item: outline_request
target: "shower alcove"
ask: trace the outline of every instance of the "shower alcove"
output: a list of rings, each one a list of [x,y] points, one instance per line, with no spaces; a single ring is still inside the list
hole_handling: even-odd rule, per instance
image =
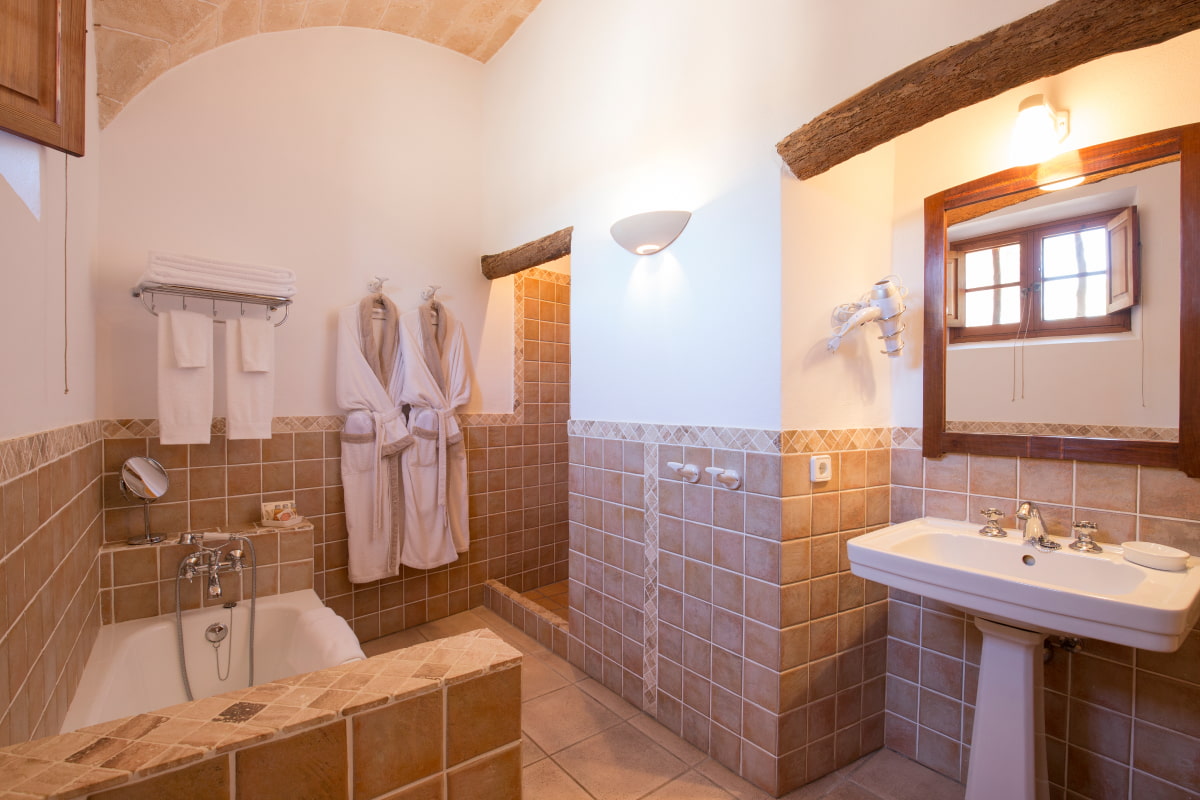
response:
[[[569,320],[570,298],[569,255],[515,275],[515,421],[499,429],[489,428],[489,458],[482,482],[477,472],[472,475],[472,494],[486,492],[489,535],[494,524],[505,530],[503,564],[498,583],[520,596],[528,609],[534,604],[565,622],[568,615],[568,436],[570,369]],[[499,463],[493,449],[501,435],[505,436],[503,465]],[[488,552],[489,563],[495,565],[495,553]]]

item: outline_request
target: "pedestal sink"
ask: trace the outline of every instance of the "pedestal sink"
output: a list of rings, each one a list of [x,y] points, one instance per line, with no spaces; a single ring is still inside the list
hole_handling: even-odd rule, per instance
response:
[[[863,578],[944,602],[975,616],[983,640],[966,800],[1045,800],[1048,796],[1043,734],[1041,653],[1043,640],[1048,633],[1089,638],[1169,653],[1179,648],[1200,615],[1200,559],[1191,557],[1184,572],[1151,570],[1125,561],[1120,548],[1106,545],[1104,553],[1088,554],[1066,549],[1043,553],[1024,543],[1019,532],[1010,530],[1007,539],[978,536],[978,524],[924,517],[857,537],[847,542],[852,571]]]

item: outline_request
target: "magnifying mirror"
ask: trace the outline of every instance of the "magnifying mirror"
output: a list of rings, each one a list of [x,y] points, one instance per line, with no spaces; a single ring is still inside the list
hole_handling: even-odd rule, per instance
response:
[[[143,536],[128,539],[127,544],[133,546],[163,542],[163,536],[152,536],[150,530],[149,505],[164,495],[169,487],[170,482],[166,471],[160,463],[154,459],[146,457],[131,457],[124,462],[120,474],[120,490],[127,499],[140,499],[143,503],[145,532]]]

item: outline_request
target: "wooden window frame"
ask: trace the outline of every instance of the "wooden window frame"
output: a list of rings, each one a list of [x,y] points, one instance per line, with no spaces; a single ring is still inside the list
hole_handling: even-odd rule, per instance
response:
[[[1131,330],[1131,303],[1106,315],[1055,320],[1043,320],[1042,315],[1040,288],[1044,281],[1041,272],[1041,241],[1048,237],[1098,228],[1107,228],[1111,222],[1128,214],[1136,221],[1136,207],[1126,207],[1001,231],[955,242],[948,246],[947,271],[947,284],[957,294],[953,315],[948,307],[948,340],[949,344],[1048,337],[1064,337],[1127,332]],[[964,326],[967,289],[963,277],[965,267],[962,255],[969,251],[995,248],[1018,243],[1021,249],[1019,282],[1022,312],[1028,311],[1029,319],[1022,322],[969,327]],[[1132,285],[1136,287],[1139,277],[1135,226],[1132,246]],[[1110,256],[1109,273],[1109,287],[1113,284],[1112,273],[1114,267]],[[1025,300],[1030,290],[1039,293],[1030,301]]]

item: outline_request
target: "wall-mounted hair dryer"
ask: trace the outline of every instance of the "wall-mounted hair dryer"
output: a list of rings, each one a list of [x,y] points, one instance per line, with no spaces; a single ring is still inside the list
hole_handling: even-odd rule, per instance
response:
[[[899,356],[903,348],[902,332],[905,326],[899,321],[906,308],[903,301],[907,291],[896,276],[889,276],[875,284],[859,301],[840,305],[835,308],[831,316],[832,334],[826,347],[831,352],[835,352],[846,335],[857,327],[873,321],[879,323],[886,349],[882,352],[891,357]]]

